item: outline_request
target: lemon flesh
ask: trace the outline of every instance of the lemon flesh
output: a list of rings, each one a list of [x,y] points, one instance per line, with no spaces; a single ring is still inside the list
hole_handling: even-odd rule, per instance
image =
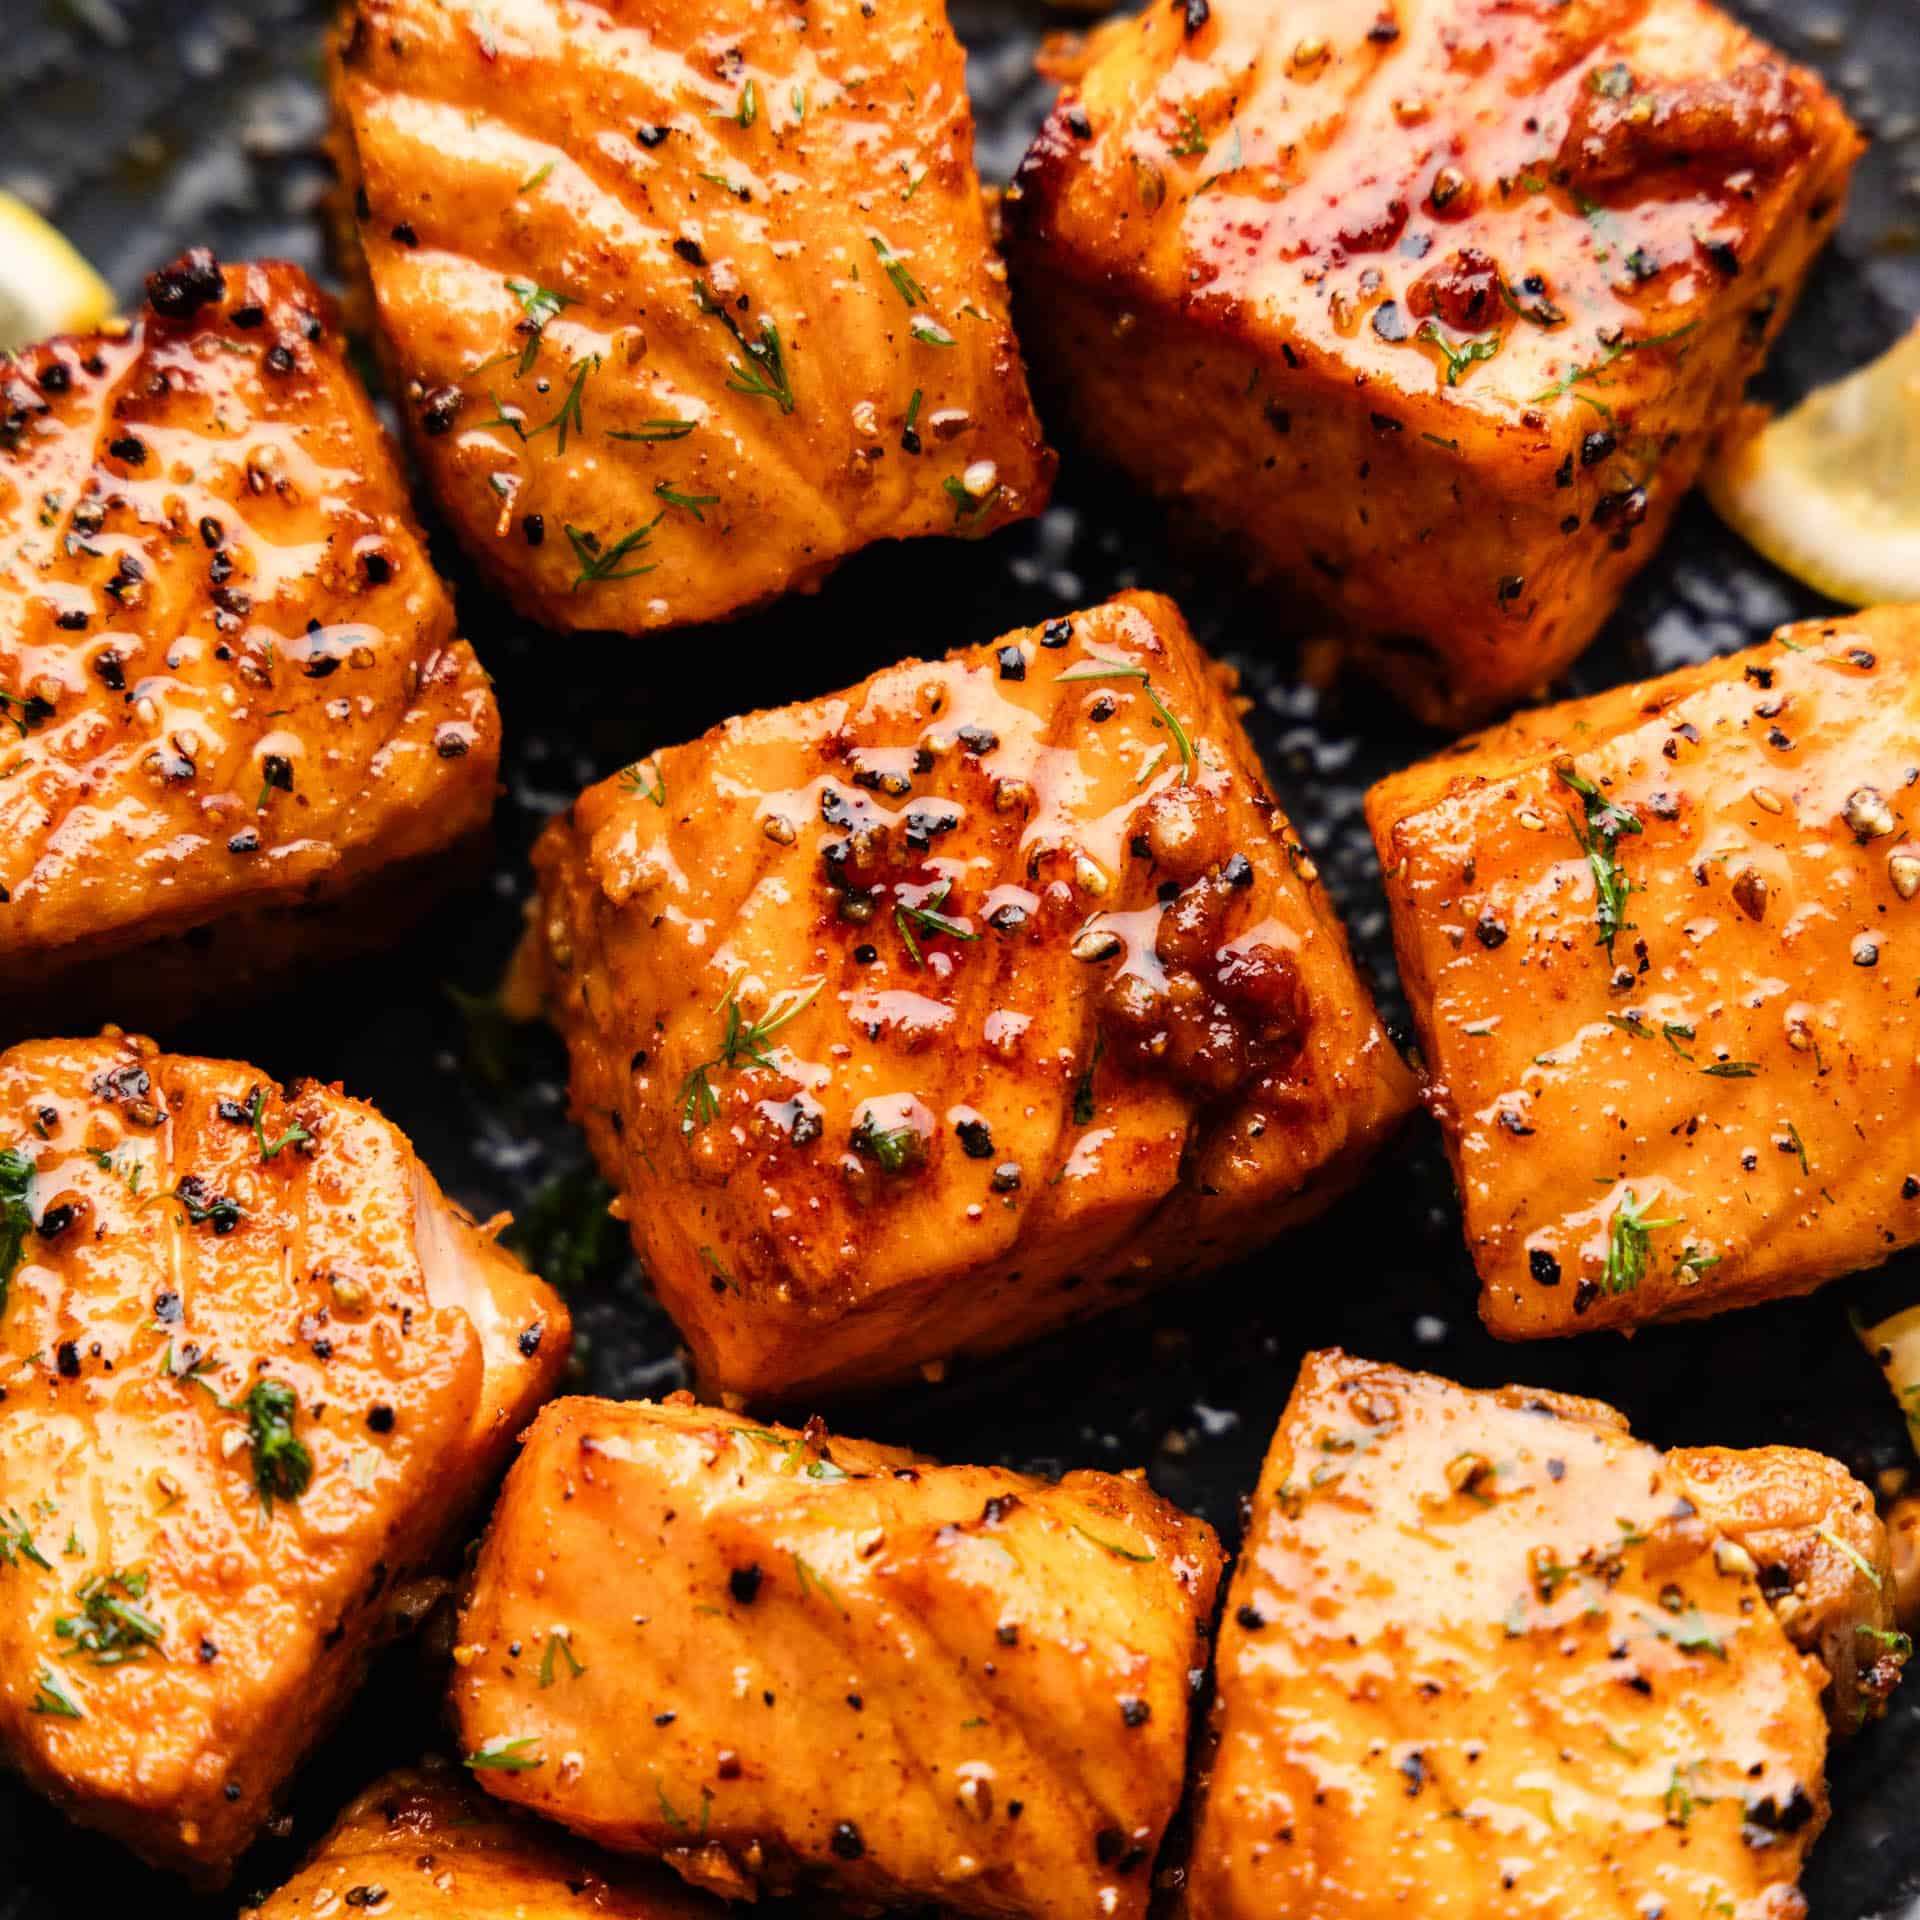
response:
[[[1920,324],[1899,343],[1855,373],[1815,391],[1791,411],[1726,447],[1704,476],[1704,488],[1721,517],[1772,563],[1831,598],[1855,605],[1920,601]]]
[[[1909,1433],[1916,1448],[1920,1450],[1920,1307],[1909,1307],[1874,1325],[1857,1324],[1856,1329],[1861,1342],[1881,1366],[1908,1424]]]
[[[15,197],[0,192],[0,351],[15,350],[56,334],[91,330],[113,313],[115,303],[107,284],[61,234]]]

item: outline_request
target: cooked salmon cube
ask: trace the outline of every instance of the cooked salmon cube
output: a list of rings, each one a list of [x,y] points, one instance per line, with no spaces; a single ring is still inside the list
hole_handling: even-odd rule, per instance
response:
[[[1818,1654],[1826,1635],[1890,1644],[1888,1687],[1905,1652],[1890,1628],[1888,1548],[1868,1492],[1832,1461],[1796,1450],[1658,1452],[1606,1405],[1513,1386],[1486,1393],[1332,1351],[1307,1356],[1262,1473],[1221,1628],[1209,1756],[1202,1764],[1186,1912],[1195,1920],[1551,1914],[1562,1920],[1707,1913],[1791,1920],[1807,1911],[1795,1883],[1826,1817],[1827,1694],[1838,1727],[1857,1720],[1856,1674],[1831,1675]],[[1834,1611],[1800,1602],[1831,1583],[1845,1592]]]
[[[1920,846],[1912,787],[1920,660],[1920,610],[1888,609],[1787,628],[1759,648],[1529,714],[1378,784],[1366,808],[1384,868],[1400,967],[1430,1075],[1428,1099],[1449,1144],[1488,1327],[1515,1339],[1702,1314],[1808,1290],[1920,1240],[1920,1112],[1905,1105],[1920,1021],[1904,956],[1920,938]]]
[[[1482,1],[1156,0],[1126,24],[1101,33],[1040,134],[1008,197],[1009,255],[1036,380],[1074,437],[1218,535],[1231,554],[1341,636],[1348,655],[1432,722],[1464,723],[1544,686],[1582,651],[1650,554],[1786,315],[1840,207],[1862,140],[1822,85],[1702,0],[1565,6]]]
[[[1233,676],[1204,655],[1167,599],[1135,593],[935,662],[906,661],[834,696],[734,720],[594,786],[543,833],[526,973],[569,1043],[572,1100],[648,1270],[714,1392],[801,1402],[1009,1346],[1260,1245],[1337,1196],[1411,1105],[1411,1079],[1360,982],[1312,861],[1272,798],[1240,721]]]
[[[570,1326],[560,1299],[446,1200],[397,1127],[337,1089],[308,1082],[284,1090],[246,1064],[175,1056],[112,1028],[98,1040],[33,1042],[0,1055],[0,1741],[0,1758],[78,1822],[110,1832],[152,1863],[216,1885],[272,1812],[276,1794],[358,1684],[376,1647],[413,1611],[417,1586],[564,1367]]]
[[[451,1706],[468,1765],[488,1790],[610,1848],[662,1857],[690,1882],[732,1898],[824,1886],[857,1903],[929,1903],[962,1915],[1142,1919],[1159,1842],[1182,1794],[1190,1707],[1221,1564],[1212,1530],[1153,1495],[1141,1474],[1070,1473],[1056,1484],[998,1468],[937,1465],[902,1452],[807,1429],[762,1427],[681,1394],[661,1404],[562,1399],[543,1411],[507,1480],[461,1617]]]
[[[282,264],[224,266],[200,250],[155,275],[133,324],[0,356],[0,891],[0,1022],[72,1022],[81,1008],[164,1017],[243,978],[268,983],[296,959],[381,937],[425,897],[448,850],[483,826],[491,810],[500,735],[491,690],[431,566],[387,440],[344,358],[327,299],[298,269]]]
[[[240,1920],[354,1920],[362,1909],[389,1920],[582,1920],[582,1916],[606,1916],[608,1920],[721,1920],[724,1909],[663,1871],[612,1860],[504,1807],[460,1779],[444,1763],[398,1770],[367,1788],[347,1808],[303,1868],[273,1895],[244,1910]]]
[[[814,0],[803,8],[746,0],[696,7],[628,0],[587,8],[541,0],[464,9],[429,0],[357,0],[338,45],[334,81],[345,167],[383,355],[439,508],[488,580],[526,614],[556,629],[650,630],[721,618],[818,582],[843,558],[879,539],[987,533],[1044,506],[1054,465],[1034,415],[976,172],[963,55],[940,0]]]

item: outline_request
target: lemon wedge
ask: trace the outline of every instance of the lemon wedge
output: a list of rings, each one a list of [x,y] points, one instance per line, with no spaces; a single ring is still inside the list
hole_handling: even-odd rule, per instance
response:
[[[1856,1322],[1856,1333],[1868,1352],[1881,1365],[1906,1421],[1915,1447],[1920,1450],[1920,1307],[1908,1307],[1871,1326]]]
[[[18,349],[55,334],[92,329],[114,312],[114,299],[106,283],[64,237],[17,198],[0,191],[0,350]]]
[[[1813,392],[1790,412],[1726,443],[1702,480],[1710,500],[1723,519],[1775,565],[1833,599],[1855,605],[1920,601],[1920,324],[1899,343],[1855,373]]]

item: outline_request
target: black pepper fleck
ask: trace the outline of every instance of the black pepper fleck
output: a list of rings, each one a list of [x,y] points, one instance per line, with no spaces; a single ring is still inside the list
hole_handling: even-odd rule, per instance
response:
[[[204,247],[191,250],[178,261],[149,277],[147,284],[148,299],[155,312],[171,320],[188,319],[205,305],[224,298],[226,290],[224,277],[212,252]]]

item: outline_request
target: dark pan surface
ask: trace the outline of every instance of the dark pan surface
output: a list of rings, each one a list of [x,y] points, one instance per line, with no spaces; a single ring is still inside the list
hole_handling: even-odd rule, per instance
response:
[[[1434,744],[1375,695],[1299,684],[1286,608],[1244,599],[1170,549],[1152,507],[1069,456],[1052,511],[983,545],[930,541],[861,555],[819,594],[729,629],[644,643],[557,640],[514,622],[470,581],[449,542],[437,556],[461,588],[463,621],[496,679],[508,737],[495,872],[391,953],[296,984],[278,1001],[162,1036],[185,1047],[342,1082],[402,1124],[449,1190],[483,1217],[506,1207],[524,1218],[534,1259],[569,1291],[578,1326],[579,1387],[626,1397],[683,1385],[674,1336],[610,1223],[564,1110],[564,1058],[546,1032],[509,1032],[463,995],[486,995],[511,949],[528,885],[524,853],[542,819],[590,780],[740,709],[827,691],[907,653],[933,654],[1140,584],[1173,592],[1205,642],[1245,669],[1257,741],[1403,1031],[1381,896],[1359,813],[1365,784]],[[1514,1377],[1612,1400],[1654,1442],[1798,1443],[1830,1450],[1867,1478],[1911,1458],[1889,1395],[1847,1328],[1849,1306],[1920,1293],[1920,1258],[1801,1301],[1637,1336],[1500,1348],[1482,1332],[1438,1137],[1422,1122],[1332,1217],[1234,1270],[976,1374],[852,1411],[850,1429],[960,1458],[1047,1469],[1148,1463],[1162,1492],[1208,1517],[1230,1539],[1303,1350],[1329,1342],[1488,1386]],[[144,274],[193,242],[232,258],[283,254],[325,273],[315,202],[326,184],[318,47],[326,0],[0,0],[0,182],[48,211],[131,300]],[[1886,347],[1920,306],[1920,0],[1733,0],[1734,9],[1792,54],[1821,68],[1875,140],[1847,217],[1765,379],[1769,397],[1792,397]],[[0,1784],[0,1920],[232,1914],[236,1896],[273,1886],[354,1790],[437,1740],[436,1676],[415,1650],[398,1648],[295,1788],[290,1829],[248,1858],[230,1897],[201,1903]],[[1823,603],[1760,563],[1695,502],[1572,683],[1581,691],[1748,643]],[[1833,1771],[1834,1821],[1815,1854],[1807,1888],[1816,1920],[1920,1914],[1920,1681]],[[969,48],[983,172],[1004,179],[1018,159],[1048,97],[1030,70],[1040,34],[1073,22],[1032,0],[953,0]]]

